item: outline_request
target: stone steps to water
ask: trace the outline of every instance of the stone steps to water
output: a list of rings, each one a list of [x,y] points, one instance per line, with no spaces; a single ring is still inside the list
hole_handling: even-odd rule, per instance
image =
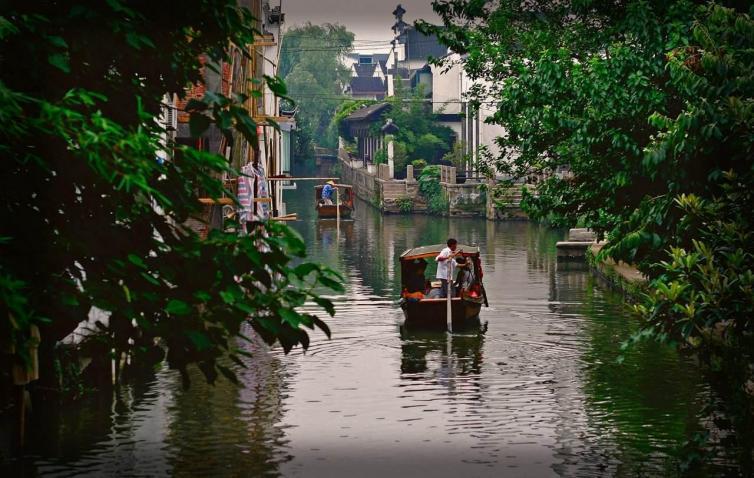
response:
[[[396,200],[407,196],[408,194],[407,189],[405,183],[400,183],[386,182],[382,184],[382,192],[383,200]]]

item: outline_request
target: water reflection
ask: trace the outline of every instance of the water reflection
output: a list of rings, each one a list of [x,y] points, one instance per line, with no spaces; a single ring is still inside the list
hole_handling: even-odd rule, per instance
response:
[[[266,346],[256,341],[252,343],[243,342],[242,347],[255,356],[254,366],[244,369],[235,367],[242,389],[225,380],[219,380],[213,386],[203,382],[197,369],[192,377],[192,387],[187,390],[177,388],[173,390],[174,398],[168,409],[171,418],[167,425],[166,447],[170,452],[169,459],[173,476],[276,476],[279,463],[288,459],[285,449],[287,445],[283,431],[278,425],[284,412],[282,398],[285,394],[285,381],[280,361],[273,355],[268,353]]]
[[[623,364],[616,363],[618,345],[638,327],[620,296],[601,288],[584,268],[557,264],[554,244],[564,233],[529,223],[495,223],[482,220],[408,216],[382,216],[364,202],[357,203],[353,222],[317,221],[307,191],[287,191],[288,211],[297,212],[301,220],[292,224],[304,238],[311,258],[341,272],[347,290],[334,298],[338,314],[328,322],[334,332],[331,341],[316,333],[306,354],[296,351],[289,355],[259,344],[240,344],[253,354],[249,368],[237,371],[244,388],[240,389],[223,380],[210,387],[196,373],[191,389],[183,390],[174,371],[163,370],[123,388],[115,397],[93,399],[48,416],[36,414],[34,444],[24,466],[15,463],[13,476],[90,474],[212,476],[419,476],[670,476],[678,474],[673,450],[696,429],[698,404],[707,391],[694,367],[669,348],[649,343],[628,353]],[[399,294],[398,257],[406,248],[445,241],[449,235],[480,246],[490,307],[482,310],[483,328],[454,335],[402,329],[402,314],[395,302]]]
[[[462,334],[449,334],[445,332],[438,332],[410,330],[404,326],[400,327],[401,337],[401,378],[407,380],[423,380],[440,377],[449,378],[481,373],[483,339],[487,328],[486,324],[473,330],[467,330]]]

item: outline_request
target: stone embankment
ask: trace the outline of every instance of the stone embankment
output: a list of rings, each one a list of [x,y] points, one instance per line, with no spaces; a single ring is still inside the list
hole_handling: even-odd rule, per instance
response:
[[[345,150],[340,149],[338,157],[341,171],[342,182],[353,185],[356,195],[379,209],[383,214],[428,213],[427,200],[419,193],[419,185],[412,166],[407,166],[407,179],[392,179],[388,165],[369,165],[365,168],[362,161],[352,159]],[[520,210],[521,193],[519,188],[513,188],[498,195],[498,201],[494,202],[488,196],[488,183],[470,181],[462,184],[456,182],[455,168],[443,166],[441,173],[440,184],[448,206],[445,215],[453,217],[484,217],[494,220],[527,219],[526,215]]]
[[[635,299],[643,292],[647,282],[646,277],[634,266],[621,261],[617,262],[609,258],[602,259],[598,258],[598,254],[604,246],[606,242],[597,242],[596,236],[591,230],[584,228],[574,228],[569,230],[568,239],[556,243],[558,262],[575,261],[586,261],[595,274],[615,288],[622,291],[629,297]]]

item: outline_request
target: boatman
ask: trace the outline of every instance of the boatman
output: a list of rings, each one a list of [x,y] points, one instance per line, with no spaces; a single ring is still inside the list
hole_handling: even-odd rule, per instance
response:
[[[462,251],[457,251],[457,243],[456,239],[450,238],[447,241],[447,247],[442,250],[436,258],[436,262],[438,263],[436,277],[438,279],[442,282],[441,291],[441,298],[447,298],[448,278],[453,276],[455,272],[455,256]],[[451,291],[451,298],[454,294],[454,291]]]
[[[328,180],[324,186],[322,190],[321,197],[324,205],[333,205],[332,195],[336,189],[334,181]]]

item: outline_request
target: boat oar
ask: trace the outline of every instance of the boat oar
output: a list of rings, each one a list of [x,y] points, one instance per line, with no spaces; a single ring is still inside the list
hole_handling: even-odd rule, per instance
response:
[[[339,198],[340,194],[338,189],[336,187],[335,191],[336,195],[336,218],[337,236],[339,239],[340,229],[340,209],[339,207],[340,203]]]
[[[448,268],[447,291],[447,299],[446,301],[447,305],[446,310],[447,320],[447,324],[448,332],[452,334],[452,304],[451,300],[452,296],[452,263],[448,263]],[[452,253],[446,261],[452,260]]]

